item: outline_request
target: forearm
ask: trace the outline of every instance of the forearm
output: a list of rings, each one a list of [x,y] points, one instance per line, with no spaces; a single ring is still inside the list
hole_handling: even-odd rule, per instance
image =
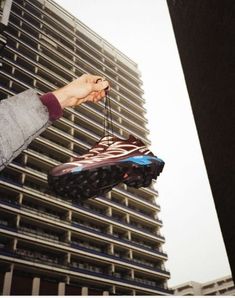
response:
[[[61,117],[63,108],[77,106],[84,102],[90,101],[97,102],[105,96],[105,89],[109,88],[109,84],[106,80],[99,76],[85,74],[65,86],[39,97],[33,88],[0,102],[0,171],[8,164],[23,150],[29,145],[32,140],[38,136],[54,121]]]
[[[26,91],[0,102],[0,170],[4,168],[8,164],[23,150],[31,143],[31,141],[41,134],[52,122],[60,117],[62,113],[61,107],[59,105],[54,99],[44,95],[41,99],[34,90],[30,89]]]

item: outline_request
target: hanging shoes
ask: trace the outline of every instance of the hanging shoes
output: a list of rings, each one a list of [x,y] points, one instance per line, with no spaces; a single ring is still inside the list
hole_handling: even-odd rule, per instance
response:
[[[85,154],[74,159],[74,161],[62,164],[53,168],[48,175],[48,183],[50,188],[57,194],[69,199],[78,200],[84,200],[98,196],[103,195],[120,183],[124,183],[129,186],[137,188],[149,186],[154,179],[161,173],[164,166],[164,162],[150,152],[143,142],[131,135],[127,140],[121,139],[114,136],[113,131],[111,104],[110,100],[106,92],[104,118],[104,137],[97,143]]]
[[[77,158],[73,161],[58,166],[52,169],[48,176],[48,183],[55,193],[71,199],[83,200],[105,194],[118,184],[123,182],[129,186],[137,188],[142,187],[148,187],[151,183],[152,179],[156,179],[161,172],[164,166],[164,162],[150,152],[143,142],[131,136],[126,140],[110,136],[105,136],[98,143],[85,154]]]

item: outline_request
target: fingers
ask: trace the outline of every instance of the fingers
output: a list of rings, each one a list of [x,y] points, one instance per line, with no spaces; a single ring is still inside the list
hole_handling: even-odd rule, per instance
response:
[[[102,76],[93,75],[89,74],[84,74],[78,79],[81,80],[84,82],[89,83],[97,83],[98,81],[102,81],[104,80]]]
[[[100,90],[102,91],[94,91],[89,94],[89,95],[82,99],[82,102],[86,102],[89,101],[94,102],[96,103],[104,98],[106,94],[104,90]]]
[[[98,82],[93,84],[92,89],[94,91],[101,91],[107,89],[105,88],[109,89],[109,85],[108,81],[98,81]]]

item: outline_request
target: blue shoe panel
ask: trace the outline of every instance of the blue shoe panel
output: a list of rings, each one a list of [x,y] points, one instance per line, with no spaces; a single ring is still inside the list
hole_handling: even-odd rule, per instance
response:
[[[130,161],[137,164],[142,165],[148,165],[152,163],[152,161],[157,161],[161,163],[165,163],[162,160],[154,156],[151,156],[144,155],[140,156],[136,156],[130,157],[126,159],[122,160],[122,162]]]

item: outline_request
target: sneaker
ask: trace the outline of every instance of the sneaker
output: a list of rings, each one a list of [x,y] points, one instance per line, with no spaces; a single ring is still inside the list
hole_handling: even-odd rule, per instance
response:
[[[62,164],[52,169],[48,175],[48,181],[49,185],[54,192],[62,196],[72,199],[83,200],[105,194],[118,184],[123,182],[129,186],[137,188],[149,186],[154,179],[161,173],[165,163],[160,159],[152,154],[141,140],[137,139],[132,135],[126,140],[115,137],[104,137],[92,148],[85,154],[68,163]]]

